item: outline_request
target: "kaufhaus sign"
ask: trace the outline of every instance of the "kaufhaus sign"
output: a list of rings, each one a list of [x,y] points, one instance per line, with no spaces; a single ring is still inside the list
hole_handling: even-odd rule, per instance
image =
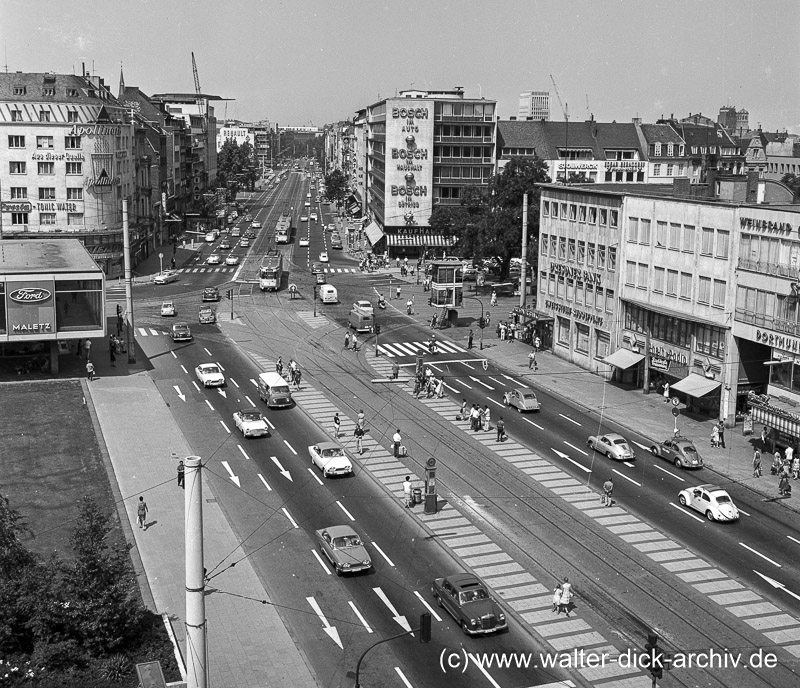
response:
[[[22,339],[56,339],[55,302],[55,283],[51,280],[39,280],[22,282],[6,281],[6,296],[7,330],[9,340]]]

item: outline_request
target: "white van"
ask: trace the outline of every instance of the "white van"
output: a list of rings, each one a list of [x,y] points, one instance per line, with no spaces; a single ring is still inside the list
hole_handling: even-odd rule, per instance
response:
[[[292,398],[289,386],[285,379],[276,372],[271,372],[267,373],[261,373],[258,378],[258,389],[259,397],[270,407],[288,407],[292,405]]]
[[[323,303],[338,303],[338,294],[337,289],[333,286],[329,284],[322,284],[319,289],[320,294],[320,298]]]

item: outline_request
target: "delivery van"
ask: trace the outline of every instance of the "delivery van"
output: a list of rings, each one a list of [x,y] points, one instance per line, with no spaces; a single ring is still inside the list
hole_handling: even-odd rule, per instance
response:
[[[268,407],[288,407],[292,405],[292,399],[289,385],[284,378],[274,371],[267,373],[261,373],[258,378],[258,389],[259,397],[266,403]]]
[[[329,284],[324,284],[319,287],[320,298],[323,303],[338,303],[338,294],[337,289],[333,286]]]
[[[357,332],[371,332],[374,324],[374,314],[362,310],[354,307],[349,314],[349,326]]]

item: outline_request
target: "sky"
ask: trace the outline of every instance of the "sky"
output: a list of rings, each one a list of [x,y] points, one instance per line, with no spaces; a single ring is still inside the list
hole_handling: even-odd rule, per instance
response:
[[[0,0],[0,29],[4,65],[7,71],[81,73],[81,64],[104,79],[116,94],[121,63],[127,86],[137,86],[145,93],[194,92],[191,52],[195,54],[202,91],[229,99],[215,108],[218,119],[265,120],[284,126],[320,125],[352,118],[356,110],[407,89],[465,89],[466,96],[496,100],[501,118],[517,115],[519,95],[524,90],[550,90],[552,119],[564,119],[559,96],[571,120],[628,121],[637,116],[650,123],[662,116],[682,117],[699,112],[716,119],[720,106],[731,105],[749,110],[751,127],[800,133],[800,21],[797,0],[397,0],[390,2],[379,0],[216,0]]]

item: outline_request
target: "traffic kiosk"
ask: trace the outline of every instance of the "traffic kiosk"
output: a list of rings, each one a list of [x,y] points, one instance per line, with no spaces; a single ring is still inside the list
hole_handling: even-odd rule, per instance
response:
[[[444,261],[431,261],[428,266],[431,282],[429,305],[437,309],[437,321],[439,329],[450,326],[457,327],[458,315],[457,309],[463,305],[463,265],[460,261],[446,260]]]

